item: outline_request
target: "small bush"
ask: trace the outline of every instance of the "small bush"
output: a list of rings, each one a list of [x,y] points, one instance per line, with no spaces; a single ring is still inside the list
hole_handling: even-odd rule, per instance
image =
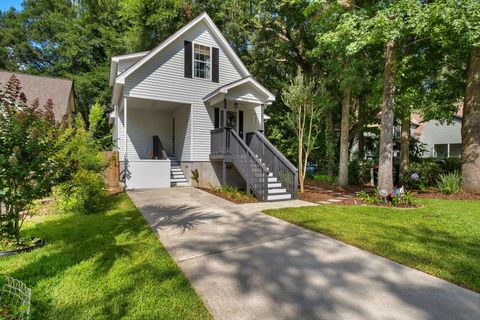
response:
[[[441,171],[440,166],[436,163],[428,161],[422,161],[424,162],[411,163],[407,166],[403,173],[401,177],[402,183],[407,187],[411,189],[418,189],[422,190],[430,186],[434,185],[436,181],[436,177]]]
[[[391,206],[409,206],[413,207],[418,205],[418,202],[416,198],[413,193],[406,191],[402,194],[400,196],[390,195],[386,197],[382,198],[377,188],[373,193],[363,192],[364,191],[357,193],[357,198],[365,204],[370,205],[381,205],[383,204]]]
[[[192,176],[191,174],[191,179],[195,181],[197,185],[198,188],[199,184],[199,172],[197,168],[193,170],[191,170]]]
[[[441,193],[446,194],[454,194],[460,192],[461,188],[461,178],[460,174],[456,171],[454,172],[440,175],[437,181],[437,185]]]
[[[103,179],[102,174],[89,170],[81,169],[72,175],[71,180],[54,187],[54,196],[56,199],[56,209],[65,212],[92,213],[97,212],[103,208],[104,199],[106,195],[105,185]]]
[[[215,192],[224,196],[225,198],[230,199],[236,202],[255,202],[256,198],[252,195],[251,194],[247,194],[241,191],[235,186],[232,186],[226,185],[224,186],[216,187],[212,187],[212,188]]]
[[[336,184],[338,181],[338,177],[334,176],[330,176],[317,173],[314,173],[309,175],[309,178],[315,181],[323,183],[332,184]]]
[[[357,194],[357,198],[364,203],[370,205],[380,205],[382,202],[382,200],[378,191],[378,189],[376,189],[374,193],[370,193],[362,191]]]
[[[371,179],[371,169],[375,164],[375,162],[371,160],[361,161],[357,160],[353,160],[349,162],[348,172],[349,178],[349,183],[353,185],[364,185],[370,183]]]
[[[439,164],[443,173],[448,173],[461,172],[461,159],[458,157],[453,157],[442,160]]]

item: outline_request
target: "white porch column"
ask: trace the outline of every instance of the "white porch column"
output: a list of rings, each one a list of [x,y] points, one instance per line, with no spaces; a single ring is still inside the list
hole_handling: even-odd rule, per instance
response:
[[[261,130],[263,134],[264,132],[264,108],[265,110],[264,105],[262,102],[261,107]]]
[[[450,156],[450,144],[447,144],[447,158],[451,157]]]
[[[124,159],[126,162],[127,158],[127,99],[128,98],[124,97],[124,140]]]

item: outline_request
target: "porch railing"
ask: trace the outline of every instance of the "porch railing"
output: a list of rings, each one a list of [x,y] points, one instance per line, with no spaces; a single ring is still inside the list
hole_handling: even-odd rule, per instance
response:
[[[269,170],[259,160],[254,153],[237,134],[233,129],[227,128],[219,128],[211,131],[211,154],[216,155],[223,155],[230,158],[233,163],[246,182],[247,189],[252,191],[255,196],[261,201],[266,201],[268,194],[268,178]]]
[[[282,184],[293,197],[297,199],[298,193],[298,169],[287,159],[283,155],[276,147],[272,145],[270,141],[260,132],[256,131],[256,132],[247,133],[247,144],[252,151],[257,155],[274,176],[276,176]]]

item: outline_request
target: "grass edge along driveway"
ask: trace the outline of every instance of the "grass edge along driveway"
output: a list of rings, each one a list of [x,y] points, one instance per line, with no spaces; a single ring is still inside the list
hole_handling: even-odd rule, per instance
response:
[[[424,199],[422,203],[424,207],[416,209],[403,209],[362,206],[329,205],[271,210],[265,210],[264,213],[281,219],[313,231],[318,232],[360,248],[475,291],[480,292],[480,233],[480,201],[475,201]]]
[[[24,235],[42,237],[47,241],[45,247],[32,252],[0,259],[0,267],[2,273],[22,280],[32,289],[32,319],[165,319],[211,319],[210,315],[184,275],[163,247],[140,213],[135,207],[126,194],[122,194],[108,199],[108,209],[103,212],[88,215],[78,214],[58,214],[35,217],[36,222],[27,222],[24,231]]]

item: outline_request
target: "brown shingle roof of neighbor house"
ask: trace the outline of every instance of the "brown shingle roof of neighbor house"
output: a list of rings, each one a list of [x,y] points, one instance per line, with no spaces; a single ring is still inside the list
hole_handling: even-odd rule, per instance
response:
[[[37,98],[39,99],[40,106],[44,106],[50,97],[54,103],[53,110],[55,118],[59,122],[69,111],[69,100],[73,98],[72,86],[73,84],[71,80],[60,78],[47,77],[4,71],[0,71],[0,88],[3,89],[13,74],[21,81],[21,90],[25,95],[29,104]],[[75,111],[72,102],[72,112]]]

